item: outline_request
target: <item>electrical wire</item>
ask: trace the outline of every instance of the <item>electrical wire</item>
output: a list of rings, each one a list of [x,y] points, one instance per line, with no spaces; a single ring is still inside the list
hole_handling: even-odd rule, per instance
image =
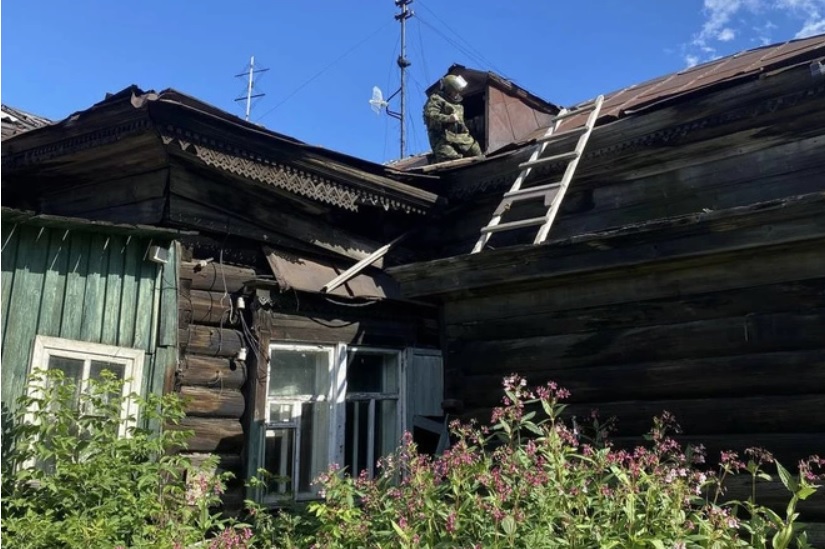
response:
[[[362,45],[385,29],[393,21],[388,21],[371,34],[355,44],[334,60],[323,68],[294,90],[278,103],[256,119],[257,123],[265,117],[273,112],[297,94],[297,93],[345,58],[355,50]]]
[[[418,36],[419,44],[419,56],[421,60],[421,64],[425,81],[430,82],[429,72],[426,61],[426,56],[424,52],[423,40],[422,38],[421,25],[417,18],[414,18],[417,23],[416,27]]]
[[[483,65],[494,70],[497,74],[502,74],[502,71],[498,68],[478,50],[474,47],[447,23],[443,20],[431,9],[425,4],[419,0],[418,5],[425,9],[429,13],[455,36],[465,44],[467,49],[473,54],[469,57],[473,57]],[[426,21],[421,19],[419,14],[417,18],[429,26],[430,26]],[[467,52],[462,48],[456,45],[456,47],[467,54]],[[452,43],[453,41],[442,35],[446,39]],[[431,26],[436,32],[440,32]]]

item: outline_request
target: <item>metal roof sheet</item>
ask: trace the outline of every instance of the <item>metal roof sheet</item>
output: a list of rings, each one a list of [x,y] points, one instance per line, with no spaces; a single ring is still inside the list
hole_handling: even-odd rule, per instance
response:
[[[4,140],[8,138],[30,130],[42,127],[53,123],[48,119],[5,105],[2,105],[0,109],[2,113],[0,116],[1,120],[2,132],[1,139]]]
[[[752,49],[692,67],[606,94],[600,117],[599,123],[609,122],[625,115],[656,104],[710,87],[742,79],[755,77],[764,73],[825,57],[825,34]],[[562,124],[561,128],[582,125],[582,117],[571,117]],[[546,130],[542,129],[531,135],[528,141],[542,135]]]

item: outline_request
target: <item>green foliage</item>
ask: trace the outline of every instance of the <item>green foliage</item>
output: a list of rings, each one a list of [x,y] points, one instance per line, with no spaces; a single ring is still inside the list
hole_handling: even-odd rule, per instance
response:
[[[283,546],[345,548],[368,547],[437,548],[441,547],[608,548],[612,547],[691,548],[767,547],[806,547],[805,537],[797,532],[795,504],[817,490],[810,467],[795,478],[779,465],[780,477],[793,495],[784,518],[753,501],[719,503],[720,486],[726,477],[747,468],[754,481],[768,477],[762,467],[773,459],[763,450],[749,449],[753,458],[746,467],[733,452],[723,453],[721,470],[714,474],[698,469],[704,457],[701,448],[684,452],[669,433],[678,427],[667,413],[655,420],[647,446],[628,451],[592,443],[605,437],[603,432],[590,439],[562,420],[563,400],[569,393],[553,384],[529,390],[523,380],[514,376],[505,380],[504,406],[495,409],[491,428],[455,422],[451,427],[456,442],[441,456],[429,457],[419,453],[408,435],[396,454],[381,461],[380,474],[373,480],[362,474],[354,478],[335,468],[318,478],[326,499],[310,504],[304,513],[280,513],[270,527],[276,541],[290,520],[290,543]]]
[[[176,395],[139,397],[130,395],[140,413],[140,422],[131,417],[124,434],[121,419],[123,406],[122,383],[107,371],[100,380],[91,380],[81,392],[58,371],[52,370],[45,373],[36,373],[26,397],[20,399],[11,433],[14,438],[14,452],[3,463],[2,531],[4,545],[21,548],[96,547],[182,547],[204,539],[211,532],[223,529],[225,523],[211,509],[218,501],[223,478],[194,469],[188,460],[174,453],[174,449],[182,447],[190,433],[164,428],[169,424],[178,423],[184,416],[182,403]]]

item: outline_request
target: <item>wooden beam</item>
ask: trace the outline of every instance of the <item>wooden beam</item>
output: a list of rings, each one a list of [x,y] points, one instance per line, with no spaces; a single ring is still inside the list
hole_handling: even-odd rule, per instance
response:
[[[178,373],[178,380],[181,385],[209,387],[213,389],[240,389],[245,383],[247,370],[245,362],[232,359],[194,355],[184,355],[181,361],[180,369]]]

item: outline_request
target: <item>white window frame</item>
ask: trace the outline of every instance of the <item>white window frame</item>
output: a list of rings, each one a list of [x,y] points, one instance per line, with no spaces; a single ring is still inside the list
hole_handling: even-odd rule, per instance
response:
[[[260,447],[259,463],[265,463],[266,438],[269,431],[282,430],[294,430],[292,465],[292,497],[297,500],[317,499],[313,493],[299,492],[299,483],[301,468],[301,423],[302,405],[311,402],[330,402],[329,421],[327,463],[334,463],[335,451],[335,441],[337,434],[337,401],[335,397],[333,380],[337,380],[338,358],[336,346],[326,345],[270,343],[266,382],[265,419],[263,433],[264,440]],[[326,393],[315,398],[308,399],[302,396],[296,397],[269,397],[269,390],[270,380],[272,373],[272,356],[273,350],[296,352],[327,352],[329,357],[329,370],[328,375],[330,382]],[[287,404],[292,406],[291,422],[274,422],[270,420],[270,404]],[[282,496],[276,495],[262,496],[262,502],[271,504],[283,502],[287,493]]]
[[[88,384],[90,363],[95,360],[124,364],[124,375],[122,391],[123,403],[119,432],[120,437],[127,437],[129,427],[136,425],[139,410],[138,403],[130,395],[141,392],[144,360],[145,354],[143,350],[47,336],[36,335],[30,367],[30,373],[37,371],[48,372],[49,357],[56,356],[84,361],[84,371],[81,380],[81,390],[85,390]],[[38,379],[30,386],[29,395],[36,398],[42,397],[44,379]],[[27,421],[33,421],[31,410],[27,417]]]
[[[273,351],[314,352],[323,351],[328,352],[330,357],[329,384],[328,392],[324,396],[330,403],[327,464],[337,463],[342,465],[345,461],[346,431],[346,403],[353,400],[348,398],[347,385],[347,367],[349,352],[366,352],[396,357],[398,372],[398,393],[387,394],[369,393],[353,395],[357,399],[372,397],[373,404],[384,397],[397,400],[396,417],[396,432],[400,442],[404,427],[406,412],[406,376],[407,352],[402,349],[386,348],[367,346],[351,346],[341,343],[334,345],[271,342],[269,346],[269,363],[267,367],[264,428],[261,433],[261,442],[258,463],[263,464],[266,460],[265,452],[266,446],[265,440],[269,431],[281,429],[295,429],[295,434],[292,461],[293,490],[292,497],[296,500],[318,499],[318,494],[298,492],[298,481],[302,462],[308,458],[300,455],[300,406],[293,406],[293,414],[290,422],[270,422],[270,406],[274,403],[291,401],[289,398],[269,397],[269,386]],[[266,495],[260,493],[261,501],[268,504],[284,503],[285,498],[277,495]],[[369,473],[373,476],[375,459],[369,459],[370,466]],[[293,399],[295,403],[309,402],[301,399]],[[371,436],[367,445],[372,447],[373,441]],[[359,471],[349,473],[358,475]]]

